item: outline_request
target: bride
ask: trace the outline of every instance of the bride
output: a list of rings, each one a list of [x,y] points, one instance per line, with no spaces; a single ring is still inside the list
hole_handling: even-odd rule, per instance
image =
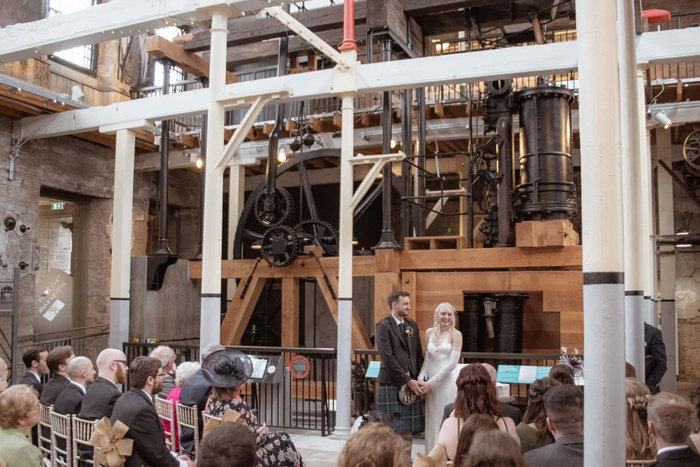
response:
[[[448,377],[458,362],[462,347],[462,333],[455,328],[455,309],[449,302],[443,302],[438,305],[434,313],[434,326],[426,330],[426,339],[427,343],[424,362],[418,377],[418,381],[428,380],[422,385],[422,393],[427,394],[426,405],[425,453],[429,453],[434,446],[439,433],[445,405],[454,401],[456,394],[456,388],[455,381]]]

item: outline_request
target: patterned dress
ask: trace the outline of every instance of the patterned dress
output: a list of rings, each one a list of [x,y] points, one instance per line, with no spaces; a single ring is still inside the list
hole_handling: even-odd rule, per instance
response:
[[[256,458],[256,467],[268,467],[272,466],[285,467],[303,467],[304,465],[302,457],[295,447],[289,435],[285,432],[272,432],[265,434],[259,434],[256,429],[260,426],[255,415],[251,411],[247,405],[239,396],[231,400],[215,401],[210,399],[207,404],[207,413],[213,416],[222,417],[229,408],[241,414],[241,419],[245,420],[248,427],[256,436],[257,449]]]

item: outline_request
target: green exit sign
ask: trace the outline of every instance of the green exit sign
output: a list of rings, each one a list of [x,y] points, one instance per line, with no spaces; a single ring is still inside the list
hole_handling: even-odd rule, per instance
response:
[[[51,203],[51,210],[63,210],[64,208],[64,203],[62,202],[54,202],[56,203]]]

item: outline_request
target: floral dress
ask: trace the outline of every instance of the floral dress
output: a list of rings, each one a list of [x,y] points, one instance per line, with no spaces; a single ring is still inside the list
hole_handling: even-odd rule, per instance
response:
[[[256,467],[267,467],[271,466],[286,467],[303,467],[304,465],[301,454],[297,450],[292,441],[290,436],[285,432],[272,432],[265,434],[259,434],[256,430],[259,426],[257,419],[245,402],[238,397],[231,400],[215,401],[210,399],[207,404],[207,413],[216,417],[223,417],[224,413],[230,409],[239,413],[248,427],[256,436],[257,449],[256,458]]]

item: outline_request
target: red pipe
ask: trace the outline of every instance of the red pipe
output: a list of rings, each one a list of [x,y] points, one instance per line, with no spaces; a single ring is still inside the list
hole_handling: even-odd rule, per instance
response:
[[[345,51],[352,50],[359,51],[355,39],[355,11],[354,0],[345,0],[344,5],[344,38],[342,43],[339,48],[340,51]]]

